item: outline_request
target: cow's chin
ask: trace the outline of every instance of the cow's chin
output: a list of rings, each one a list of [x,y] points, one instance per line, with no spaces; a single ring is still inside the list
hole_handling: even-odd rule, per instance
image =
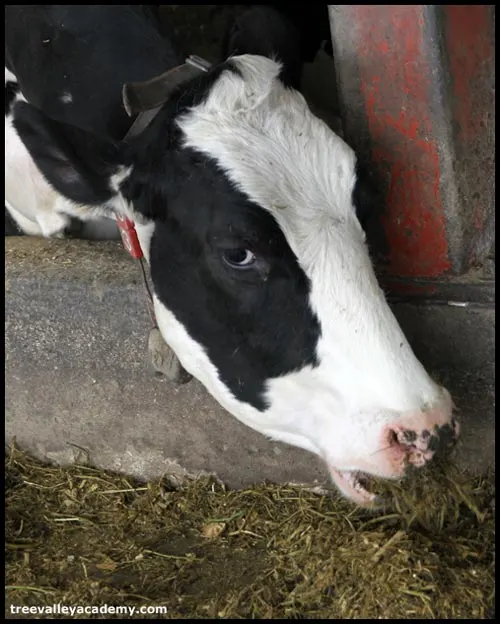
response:
[[[367,476],[365,473],[358,471],[346,471],[338,470],[329,465],[329,469],[332,480],[345,497],[356,504],[361,507],[373,509],[378,507],[381,503],[379,497],[368,489]]]

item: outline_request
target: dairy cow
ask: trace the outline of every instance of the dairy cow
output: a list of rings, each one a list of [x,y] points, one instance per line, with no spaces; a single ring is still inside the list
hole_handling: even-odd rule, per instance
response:
[[[245,49],[174,88],[144,131],[124,141],[131,122],[121,103],[123,83],[146,81],[184,62],[159,29],[155,17],[142,6],[13,5],[6,7],[6,205],[27,234],[60,235],[70,224],[70,215],[81,219],[127,217],[134,222],[151,273],[155,314],[161,334],[185,367],[238,420],[268,437],[305,449],[323,458],[334,483],[345,496],[362,505],[370,505],[375,497],[363,484],[364,473],[390,479],[403,477],[408,466],[424,466],[440,447],[456,440],[458,429],[449,392],[432,379],[414,355],[377,282],[358,215],[366,208],[355,152],[310,110],[302,94],[283,83],[283,66],[278,60],[255,54],[249,38]]]

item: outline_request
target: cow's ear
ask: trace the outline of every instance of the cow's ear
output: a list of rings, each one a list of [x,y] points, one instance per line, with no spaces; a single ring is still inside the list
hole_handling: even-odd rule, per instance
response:
[[[117,193],[110,184],[111,176],[118,171],[121,164],[119,145],[111,140],[101,138],[75,127],[50,119],[36,108],[24,102],[17,102],[14,109],[14,126],[25,146],[39,169],[46,179],[59,193],[78,204],[91,205],[100,205],[110,200]]]

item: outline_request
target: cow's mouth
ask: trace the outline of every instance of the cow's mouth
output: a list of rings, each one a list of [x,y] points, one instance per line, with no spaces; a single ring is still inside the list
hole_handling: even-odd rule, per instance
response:
[[[388,430],[387,447],[396,466],[395,460],[404,468],[411,466],[420,468],[428,463],[439,449],[442,455],[452,449],[459,435],[459,424],[454,418],[450,424],[446,423],[440,426],[435,425],[433,429],[428,428],[417,431],[399,426]],[[331,477],[338,488],[346,497],[360,506],[372,508],[385,506],[384,495],[380,496],[372,491],[378,488],[374,477],[360,471],[349,471],[337,469],[329,465]],[[396,474],[390,478],[399,478]],[[402,472],[399,477],[403,476]]]
[[[333,481],[342,493],[348,498],[360,506],[373,508],[379,501],[378,496],[369,490],[369,484],[370,478],[365,473],[358,471],[340,471],[330,466],[330,471]]]

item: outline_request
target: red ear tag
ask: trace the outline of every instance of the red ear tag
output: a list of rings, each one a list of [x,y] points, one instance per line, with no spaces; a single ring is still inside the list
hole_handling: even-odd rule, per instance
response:
[[[116,218],[117,224],[120,230],[121,237],[125,248],[134,259],[140,259],[144,256],[138,238],[134,223],[126,217],[118,216],[117,214]]]

